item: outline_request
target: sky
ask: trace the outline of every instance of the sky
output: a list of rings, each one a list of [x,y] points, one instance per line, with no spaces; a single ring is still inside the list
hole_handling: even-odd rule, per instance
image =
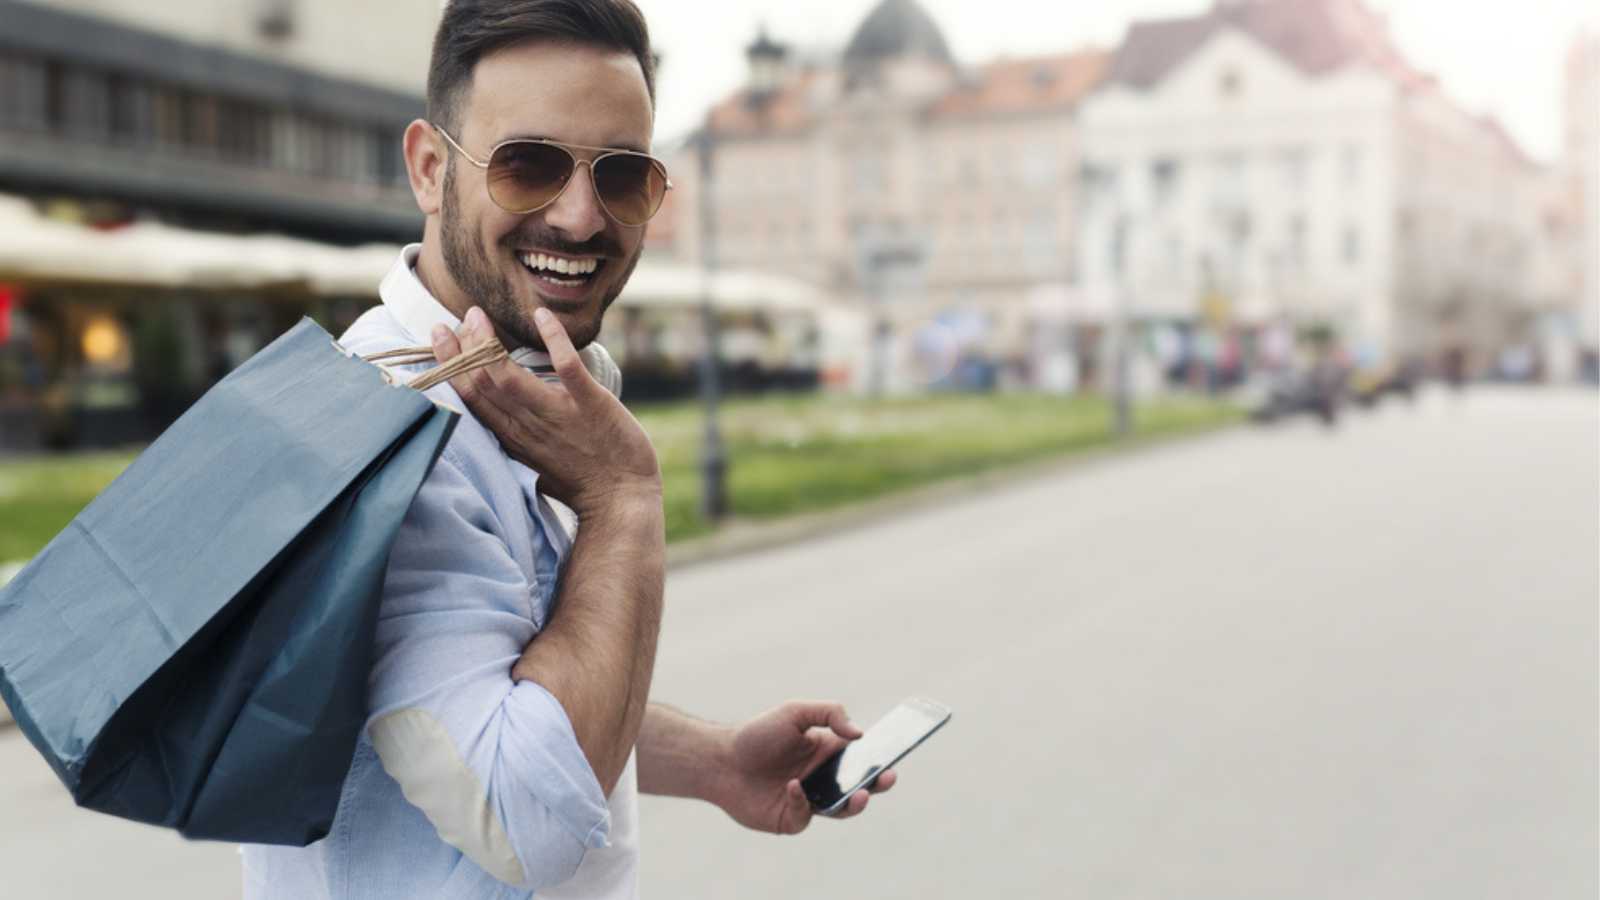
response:
[[[1395,41],[1415,66],[1438,76],[1448,93],[1472,112],[1495,114],[1535,158],[1551,162],[1559,155],[1562,137],[1562,70],[1568,46],[1580,29],[1600,30],[1600,4],[1593,0],[1367,0],[1371,6],[1388,16]],[[746,73],[745,49],[763,22],[776,40],[802,48],[841,49],[877,0],[637,0],[645,12],[663,62],[659,75],[657,143],[679,137],[696,127],[709,104],[742,86]],[[1061,52],[1087,45],[1114,47],[1132,20],[1196,14],[1211,6],[1210,0],[1118,0],[1055,3],[1039,0],[919,0],[941,26],[958,62],[971,65],[1006,56]]]

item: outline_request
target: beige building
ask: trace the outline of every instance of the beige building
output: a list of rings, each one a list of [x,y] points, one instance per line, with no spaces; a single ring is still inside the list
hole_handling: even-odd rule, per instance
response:
[[[932,320],[962,318],[961,339],[994,355],[1018,360],[1027,354],[1030,299],[1048,291],[1063,292],[1073,280],[1074,199],[1077,170],[1076,106],[1101,77],[1108,55],[1092,50],[964,68],[955,61],[936,22],[913,0],[884,0],[867,16],[836,60],[794,61],[787,48],[762,35],[748,50],[751,77],[746,87],[712,107],[701,130],[675,156],[672,166],[679,188],[654,239],[657,249],[697,263],[710,235],[717,265],[776,271],[811,281],[868,309],[887,324],[898,374],[912,383],[937,375],[913,359],[915,338]],[[712,196],[705,202],[699,173],[710,149]]]
[[[89,16],[182,40],[333,77],[349,79],[420,96],[424,91],[431,41],[443,7],[442,0],[159,0],[26,0],[35,5]]]

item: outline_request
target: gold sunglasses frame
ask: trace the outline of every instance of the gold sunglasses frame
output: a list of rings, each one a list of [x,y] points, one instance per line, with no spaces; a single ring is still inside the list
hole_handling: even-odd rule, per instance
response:
[[[523,210],[511,209],[500,204],[495,198],[492,191],[488,191],[491,200],[502,209],[514,215],[524,215],[544,209],[561,197],[571,184],[579,166],[589,166],[591,187],[598,205],[608,218],[624,227],[644,227],[665,205],[666,192],[672,190],[674,185],[663,162],[652,155],[623,149],[570,144],[547,139],[513,138],[498,143],[491,147],[488,160],[479,160],[464,148],[443,128],[431,122],[427,123],[471,164],[487,172],[494,154],[503,147],[512,144],[539,144],[551,146],[563,151],[575,162],[565,184],[548,200],[542,204]],[[601,195],[594,173],[594,166],[610,156],[629,156],[642,157],[653,165],[662,175],[666,185],[661,200],[644,222],[632,224],[623,221],[612,212]],[[573,150],[594,151],[597,155],[592,159],[583,159]]]

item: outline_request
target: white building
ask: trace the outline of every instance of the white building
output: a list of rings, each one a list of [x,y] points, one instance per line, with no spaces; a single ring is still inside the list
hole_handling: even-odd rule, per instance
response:
[[[1528,245],[1538,230],[1504,213],[1536,195],[1543,176],[1494,124],[1463,112],[1398,54],[1380,17],[1355,0],[1257,0],[1219,3],[1198,17],[1134,23],[1116,54],[1105,82],[1081,107],[1084,195],[1080,264],[1086,301],[1099,308],[1121,301],[1136,320],[1166,320],[1248,330],[1274,322],[1331,326],[1358,355],[1380,357],[1434,352],[1444,340],[1486,341],[1483,310],[1502,311],[1523,302],[1534,264]]]
[[[1564,164],[1569,202],[1575,220],[1575,236],[1580,268],[1578,321],[1582,344],[1592,353],[1600,348],[1600,34],[1582,34],[1574,43],[1567,58],[1565,73],[1565,133]]]

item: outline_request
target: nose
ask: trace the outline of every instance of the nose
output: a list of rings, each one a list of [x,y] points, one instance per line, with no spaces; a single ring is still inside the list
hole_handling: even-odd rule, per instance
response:
[[[605,229],[607,220],[599,203],[593,180],[593,169],[589,161],[580,159],[563,191],[544,211],[546,223],[563,232],[572,242],[583,243]]]

